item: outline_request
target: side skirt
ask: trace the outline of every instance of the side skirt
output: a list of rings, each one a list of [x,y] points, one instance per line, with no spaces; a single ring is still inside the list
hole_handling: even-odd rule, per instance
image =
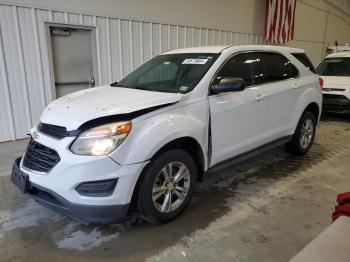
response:
[[[274,141],[268,143],[246,152],[233,157],[216,164],[208,169],[205,173],[212,172],[213,172],[230,167],[246,160],[254,157],[272,149],[285,144],[291,141],[293,137],[293,135],[289,135],[289,136],[284,137]]]

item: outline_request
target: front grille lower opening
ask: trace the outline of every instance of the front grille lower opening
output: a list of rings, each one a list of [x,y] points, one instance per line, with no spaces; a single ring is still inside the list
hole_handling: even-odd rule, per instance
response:
[[[60,157],[56,151],[41,144],[32,140],[28,144],[26,152],[23,158],[23,166],[29,169],[40,172],[48,172],[60,161]]]
[[[40,189],[34,186],[32,186],[28,191],[28,195],[29,193],[33,197],[51,204],[52,205],[53,205],[65,208],[66,206],[64,203],[50,193]]]

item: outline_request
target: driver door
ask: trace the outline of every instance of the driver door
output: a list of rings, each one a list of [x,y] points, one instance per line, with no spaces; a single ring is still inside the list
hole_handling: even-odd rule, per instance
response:
[[[265,143],[268,126],[268,114],[267,93],[264,86],[260,86],[261,70],[260,60],[254,52],[248,52],[235,55],[224,65],[217,75],[214,84],[217,84],[220,79],[226,77],[235,77],[242,78],[247,86],[245,90],[239,91],[215,94],[209,95],[209,103],[211,115],[211,125],[212,147],[211,166],[228,159],[251,150]]]

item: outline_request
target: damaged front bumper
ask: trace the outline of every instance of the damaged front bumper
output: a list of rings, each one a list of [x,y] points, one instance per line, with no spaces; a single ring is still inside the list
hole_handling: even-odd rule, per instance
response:
[[[11,181],[17,186],[19,190],[32,198],[37,202],[42,205],[61,214],[86,222],[97,223],[112,223],[121,221],[125,219],[129,208],[129,204],[119,205],[86,205],[73,203],[64,198],[51,190],[30,182],[29,176],[20,169],[21,157],[15,160],[13,165],[11,177]]]

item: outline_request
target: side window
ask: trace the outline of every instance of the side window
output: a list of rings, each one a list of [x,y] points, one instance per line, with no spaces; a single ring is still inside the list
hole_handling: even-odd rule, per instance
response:
[[[275,53],[260,53],[259,57],[261,58],[262,63],[263,67],[263,71],[262,80],[264,83],[271,82],[279,81],[291,78],[294,78],[298,76],[298,71],[296,67],[286,58],[282,55]]]
[[[297,78],[299,74],[299,72],[297,68],[291,63],[289,64],[290,68],[290,78]]]
[[[316,74],[316,71],[312,63],[308,57],[305,53],[292,53],[292,55],[296,58],[303,64],[312,72]]]
[[[260,65],[260,61],[256,53],[252,52],[251,53],[247,53],[235,55],[232,59],[227,62],[217,75],[216,84],[218,84],[220,80],[225,77],[233,77],[242,78],[245,82],[246,86],[255,85],[260,83],[260,72],[261,74]]]

